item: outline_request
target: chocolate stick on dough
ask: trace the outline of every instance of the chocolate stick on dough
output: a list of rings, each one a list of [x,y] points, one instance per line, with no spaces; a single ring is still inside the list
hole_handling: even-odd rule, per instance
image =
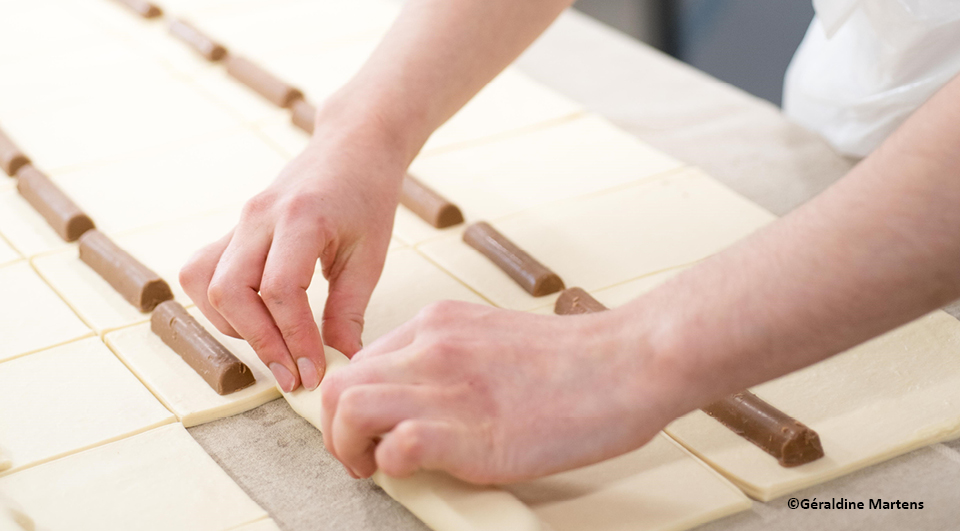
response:
[[[777,459],[782,467],[794,467],[814,461],[825,456],[818,434],[813,430],[774,407],[747,390],[734,394],[701,408],[706,413],[740,436],[746,439]],[[607,310],[605,306],[581,288],[570,288],[562,292],[555,305],[555,313],[562,315],[584,314]]]
[[[227,51],[225,47],[207,36],[187,21],[180,19],[173,19],[169,24],[169,31],[175,36],[186,43],[201,55],[210,61],[215,62],[219,61],[227,55]]]
[[[288,108],[297,100],[303,98],[303,92],[281,80],[262,68],[243,57],[228,55],[225,62],[228,74],[249,87],[279,107]]]
[[[17,187],[19,192],[36,211],[41,214],[62,239],[68,242],[76,241],[79,237],[87,231],[94,228],[93,221],[63,192],[44,174],[29,164],[20,168],[17,173]]]
[[[0,130],[0,167],[9,177],[14,177],[20,168],[30,163],[30,160],[2,130]]]
[[[464,218],[459,208],[451,202],[412,176],[407,174],[402,183],[400,203],[416,214],[422,219],[436,228],[441,229],[456,225],[463,222]]]
[[[116,0],[144,18],[150,19],[158,17],[162,15],[163,11],[154,4],[144,0]]]
[[[130,303],[145,313],[154,309],[158,304],[173,298],[169,285],[161,277],[138,261],[96,229],[86,231],[79,241],[79,258],[93,269]]]
[[[204,379],[211,388],[220,395],[230,394],[254,384],[255,378],[251,370],[218,341],[192,316],[178,302],[171,300],[158,304],[151,317],[151,330],[158,336]]]
[[[463,235],[463,241],[483,254],[507,274],[529,293],[536,297],[554,293],[564,288],[563,282],[558,275],[547,268],[521,249],[486,222],[478,222],[467,228]]]

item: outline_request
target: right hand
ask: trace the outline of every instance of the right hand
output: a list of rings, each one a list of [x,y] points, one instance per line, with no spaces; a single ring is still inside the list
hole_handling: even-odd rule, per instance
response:
[[[402,179],[409,161],[376,134],[346,134],[340,129],[319,124],[308,148],[285,167],[273,184],[245,204],[239,223],[228,235],[197,252],[179,273],[182,286],[203,313],[222,333],[247,340],[271,371],[284,391],[291,392],[301,384],[311,391],[318,386],[325,370],[323,342],[349,356],[360,350],[364,311],[381,273],[389,242]],[[310,284],[319,258],[329,285],[321,332],[311,311],[306,291]]]

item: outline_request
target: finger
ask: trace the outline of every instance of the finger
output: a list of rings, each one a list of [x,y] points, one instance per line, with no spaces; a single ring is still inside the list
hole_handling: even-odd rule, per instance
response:
[[[258,293],[265,263],[272,236],[269,232],[259,230],[255,222],[250,222],[246,217],[238,226],[234,235],[224,252],[211,281],[208,293],[211,304],[250,345],[273,374],[283,391],[290,392],[299,386],[298,370],[284,343],[282,336],[273,319]]]
[[[464,433],[451,422],[440,420],[431,420],[416,419],[402,421],[390,432],[383,436],[375,451],[375,465],[390,477],[406,477],[421,469],[452,471],[459,469],[463,464],[465,453],[462,447]]]
[[[260,288],[260,295],[280,331],[288,351],[296,364],[302,384],[307,389],[312,391],[319,385],[325,369],[325,358],[320,333],[308,301],[307,291],[315,271],[318,256],[325,243],[323,236],[315,223],[294,223],[278,224],[267,258]]]
[[[389,432],[400,422],[411,419],[428,417],[441,401],[436,392],[429,387],[391,384],[377,384],[351,387],[341,396],[332,425],[331,437],[337,458],[357,477],[368,477],[376,471],[374,452],[379,437]]]
[[[374,358],[379,356],[400,350],[410,345],[416,337],[417,327],[416,319],[414,318],[399,326],[393,330],[382,336],[369,345],[363,348],[353,356],[352,360],[357,361]]]
[[[239,338],[240,336],[236,331],[211,305],[207,294],[210,283],[222,254],[232,238],[235,231],[231,230],[227,235],[196,252],[187,262],[179,272],[179,282],[186,293],[211,323],[221,332],[229,336]]]
[[[343,265],[329,280],[329,288],[323,316],[322,335],[325,343],[351,358],[362,347],[361,337],[364,321],[364,314],[372,293],[381,274],[384,260],[384,253],[371,251],[369,247],[364,247],[347,257]]]

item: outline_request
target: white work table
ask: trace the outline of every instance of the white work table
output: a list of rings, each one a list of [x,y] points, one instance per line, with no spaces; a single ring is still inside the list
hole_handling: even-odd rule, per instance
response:
[[[537,80],[575,100],[662,151],[700,168],[777,215],[784,215],[840,178],[855,163],[836,154],[819,137],[787,121],[775,107],[696,71],[575,12],[569,12],[517,62],[520,69]],[[190,429],[192,435],[258,504],[268,511],[281,528],[289,531],[321,529],[426,529],[422,523],[368,480],[354,481],[324,449],[320,434],[279,399],[246,413]],[[786,497],[766,503],[755,502],[752,510],[705,525],[704,530],[882,529],[954,529],[960,514],[960,442],[934,445],[801,492],[792,497],[825,500],[841,497],[858,501],[876,498],[924,501],[923,511],[825,511],[788,509]]]

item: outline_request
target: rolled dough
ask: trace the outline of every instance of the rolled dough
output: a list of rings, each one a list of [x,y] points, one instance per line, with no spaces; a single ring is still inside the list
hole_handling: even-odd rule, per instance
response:
[[[493,223],[497,229],[539,261],[559,274],[567,286],[577,286],[593,291],[698,261],[721,250],[774,219],[773,215],[738,195],[696,169],[686,169],[649,180],[585,197],[560,201],[528,210]],[[419,245],[418,249],[446,270],[498,306],[521,310],[531,310],[552,303],[557,296],[532,297],[483,256],[462,242],[458,233]]]
[[[0,444],[10,455],[13,465],[0,475],[15,473],[34,466],[157,427],[176,420],[98,338],[88,338],[39,352],[0,364]]]
[[[926,445],[960,436],[960,330],[960,322],[944,312],[938,311],[830,359],[752,389],[759,397],[818,431],[826,456],[820,460],[794,468],[780,468],[775,459],[731,432],[702,412],[688,414],[668,426],[667,433],[720,471],[754,498],[767,501],[888,459]]]
[[[461,208],[468,223],[483,220],[489,221],[559,200],[579,197],[635,182],[682,167],[680,162],[651,148],[596,116],[588,115],[525,134],[453,151],[419,158],[412,164],[411,173],[455,203]],[[399,237],[413,244],[457,230],[439,231],[403,209],[398,209],[394,230]]]
[[[253,371],[256,381],[254,385],[228,395],[219,395],[176,353],[151,331],[149,322],[108,333],[105,337],[106,342],[117,355],[157,397],[165,405],[174,412],[185,427],[190,427],[249,410],[281,396],[273,378],[247,342],[224,336],[206,320],[198,309],[193,308],[188,311],[218,340]]]
[[[0,366],[6,361],[42,349],[71,341],[91,335],[91,331],[61,299],[37,275],[26,261],[20,261],[0,268],[0,335],[3,339],[0,343]]]
[[[26,512],[34,516],[38,528],[48,531],[98,531],[106,529],[135,529],[145,531],[204,531],[229,529],[268,517],[267,513],[248,497],[191,437],[180,424],[172,424],[1,478],[0,491],[14,493]]]
[[[234,226],[239,217],[239,208],[227,208],[210,214],[187,218],[181,221],[152,227],[113,238],[117,244],[164,278],[170,286],[176,299],[183,304],[191,304],[190,300],[182,290],[178,280],[179,271],[189,258],[202,247],[222,237]],[[94,271],[80,260],[75,245],[65,250],[33,258],[35,268],[97,333],[149,320],[150,315],[142,313],[128,302]]]

